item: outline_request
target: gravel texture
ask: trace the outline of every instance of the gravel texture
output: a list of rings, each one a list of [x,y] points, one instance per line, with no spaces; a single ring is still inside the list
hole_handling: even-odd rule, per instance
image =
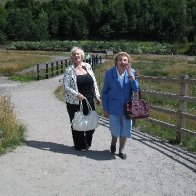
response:
[[[127,160],[121,160],[117,155],[113,155],[109,152],[110,140],[110,133],[107,127],[104,123],[97,128],[95,132],[91,149],[86,152],[79,152],[74,150],[69,120],[65,104],[57,99],[54,94],[55,89],[60,85],[59,81],[62,77],[62,75],[55,78],[46,80],[23,83],[10,81],[4,77],[0,77],[0,94],[6,94],[10,96],[13,106],[18,118],[27,128],[26,139],[26,143],[14,150],[4,155],[0,156],[0,196],[143,196],[147,195],[152,196],[196,196],[196,155],[187,152],[181,149],[135,130],[134,130],[132,139],[127,140],[126,146]]]

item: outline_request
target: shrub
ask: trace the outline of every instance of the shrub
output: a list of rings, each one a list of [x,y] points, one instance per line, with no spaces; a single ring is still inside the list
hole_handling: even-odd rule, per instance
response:
[[[0,44],[5,44],[7,39],[6,35],[2,32],[0,30]]]
[[[8,97],[4,96],[0,96],[0,154],[2,154],[8,147],[13,148],[22,143],[24,135],[24,129],[23,125],[18,122],[14,113],[13,108],[11,105],[10,99]]]

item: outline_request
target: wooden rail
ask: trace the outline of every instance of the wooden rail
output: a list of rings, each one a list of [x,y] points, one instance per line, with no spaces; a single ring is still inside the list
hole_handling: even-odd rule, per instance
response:
[[[150,109],[156,111],[165,113],[175,115],[177,119],[177,123],[176,124],[172,124],[153,118],[149,117],[148,119],[153,123],[159,125],[172,129],[176,131],[176,143],[180,143],[181,141],[182,133],[188,135],[196,137],[196,130],[191,130],[185,129],[184,125],[185,123],[185,119],[196,121],[196,115],[190,114],[187,111],[187,102],[189,102],[196,103],[196,97],[188,96],[188,85],[191,84],[195,85],[196,84],[196,80],[194,79],[189,79],[187,75],[185,75],[178,79],[176,78],[171,78],[161,77],[163,78],[146,76],[141,76],[140,75],[139,80],[149,81],[147,80],[153,81],[160,82],[174,82],[180,85],[180,92],[177,94],[168,93],[153,91],[142,89],[141,89],[143,94],[146,95],[151,95],[164,97],[174,99],[179,102],[179,106],[178,111],[166,109],[158,106],[150,105]]]
[[[40,77],[47,79],[51,77],[53,77],[63,73],[66,67],[70,65],[72,63],[70,59],[65,59],[63,60],[56,61],[54,62],[50,62],[42,64],[37,64],[37,80],[40,80]],[[93,70],[95,66],[99,64],[102,64],[102,57],[100,56],[93,56],[92,58],[86,59],[85,58],[85,62],[91,64],[92,68]]]

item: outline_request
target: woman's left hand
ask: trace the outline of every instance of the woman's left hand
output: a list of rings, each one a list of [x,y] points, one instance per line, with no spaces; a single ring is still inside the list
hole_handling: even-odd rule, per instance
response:
[[[134,80],[135,78],[131,71],[131,65],[129,64],[127,64],[126,67],[129,77],[131,80]]]
[[[99,97],[96,101],[96,104],[99,105],[101,104],[101,99]]]
[[[81,101],[84,99],[86,99],[86,97],[85,97],[80,93],[77,94],[79,95],[75,96]]]

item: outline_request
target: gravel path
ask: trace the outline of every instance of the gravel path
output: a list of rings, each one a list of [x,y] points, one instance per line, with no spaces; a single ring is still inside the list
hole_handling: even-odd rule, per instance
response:
[[[0,157],[0,196],[104,196],[141,196],[145,195],[154,196],[196,196],[196,155],[192,154],[135,130],[133,133],[133,139],[127,141],[126,148],[127,160],[122,160],[117,156],[113,155],[109,152],[110,138],[110,134],[106,126],[100,125],[95,132],[91,149],[87,152],[78,152],[73,149],[73,145],[68,116],[66,110],[65,104],[57,99],[53,93],[59,84],[59,80],[63,76],[61,76],[51,79],[26,83],[22,83],[10,81],[5,78],[0,77],[0,94],[9,94],[13,103],[18,119],[27,126],[26,144],[17,148],[17,149]]]

